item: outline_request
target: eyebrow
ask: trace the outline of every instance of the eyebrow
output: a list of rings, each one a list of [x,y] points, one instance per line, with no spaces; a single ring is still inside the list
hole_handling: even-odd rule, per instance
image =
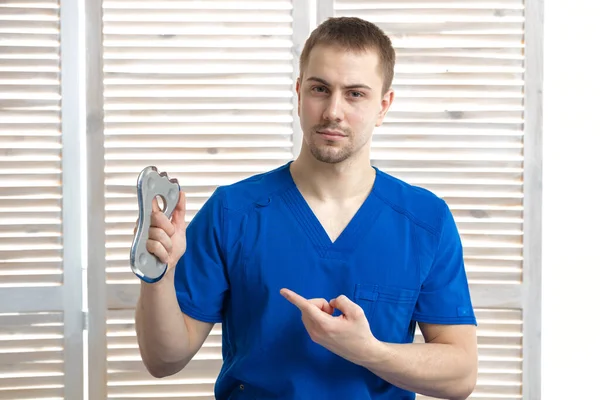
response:
[[[345,89],[363,89],[372,90],[370,89],[372,88],[367,85],[363,84],[350,84],[352,85],[347,85],[342,88]],[[315,77],[311,77],[306,80],[308,81],[313,81],[321,83],[327,86],[331,86],[331,84],[325,80],[321,78]]]

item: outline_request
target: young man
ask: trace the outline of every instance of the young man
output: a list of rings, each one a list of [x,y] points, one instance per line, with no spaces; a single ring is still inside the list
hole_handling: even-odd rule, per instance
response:
[[[391,89],[395,56],[390,40],[376,26],[357,18],[339,18],[327,20],[313,32],[304,49],[296,88],[303,136],[302,150],[296,160],[272,171],[217,189],[185,230],[185,193],[170,221],[159,211],[153,213],[148,249],[169,266],[164,278],[155,284],[142,283],[136,318],[138,339],[144,363],[153,376],[162,377],[178,373],[198,351],[215,323],[223,323],[223,367],[215,388],[216,399],[413,399],[416,393],[447,399],[466,399],[473,390],[477,374],[476,325],[463,263],[462,248],[455,223],[446,203],[429,192],[403,182],[371,166],[370,145],[374,128],[380,126],[395,96]],[[417,322],[427,343],[412,344]]]

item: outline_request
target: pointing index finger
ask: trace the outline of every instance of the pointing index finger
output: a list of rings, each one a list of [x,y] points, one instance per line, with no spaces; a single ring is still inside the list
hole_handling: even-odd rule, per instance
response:
[[[280,294],[290,302],[303,311],[307,310],[311,305],[309,301],[303,297],[292,291],[284,288],[280,290]]]

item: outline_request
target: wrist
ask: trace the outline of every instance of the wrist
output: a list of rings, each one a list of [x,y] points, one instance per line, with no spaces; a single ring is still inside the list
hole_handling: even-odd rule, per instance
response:
[[[388,359],[392,357],[392,350],[389,345],[373,337],[373,338],[365,347],[365,351],[363,355],[362,359],[359,364],[367,369],[371,369],[380,364],[385,363]]]
[[[165,287],[174,287],[174,268],[168,267],[166,271],[162,277],[158,281],[152,282],[147,282],[141,279],[140,279],[142,287],[147,288],[151,290],[159,290]]]

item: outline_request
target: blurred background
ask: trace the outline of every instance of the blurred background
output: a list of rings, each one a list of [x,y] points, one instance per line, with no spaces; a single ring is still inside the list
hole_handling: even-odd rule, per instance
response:
[[[204,1],[198,0],[0,0],[0,399],[210,399],[221,362],[220,326],[215,327],[203,349],[179,375],[160,380],[152,378],[141,364],[132,319],[140,283],[129,269],[128,258],[137,211],[135,185],[138,173],[150,164],[178,179],[188,196],[188,222],[217,187],[281,165],[297,156],[301,139],[294,87],[302,44],[316,25],[330,16],[357,16],[374,22],[390,35],[397,53],[394,102],[383,126],[375,130],[372,164],[398,177],[431,190],[446,199],[457,221],[465,249],[465,261],[479,324],[480,375],[473,399],[596,399],[600,292],[598,184],[600,132],[597,40],[600,36],[600,4],[592,0],[383,0],[379,1],[325,0]]]

